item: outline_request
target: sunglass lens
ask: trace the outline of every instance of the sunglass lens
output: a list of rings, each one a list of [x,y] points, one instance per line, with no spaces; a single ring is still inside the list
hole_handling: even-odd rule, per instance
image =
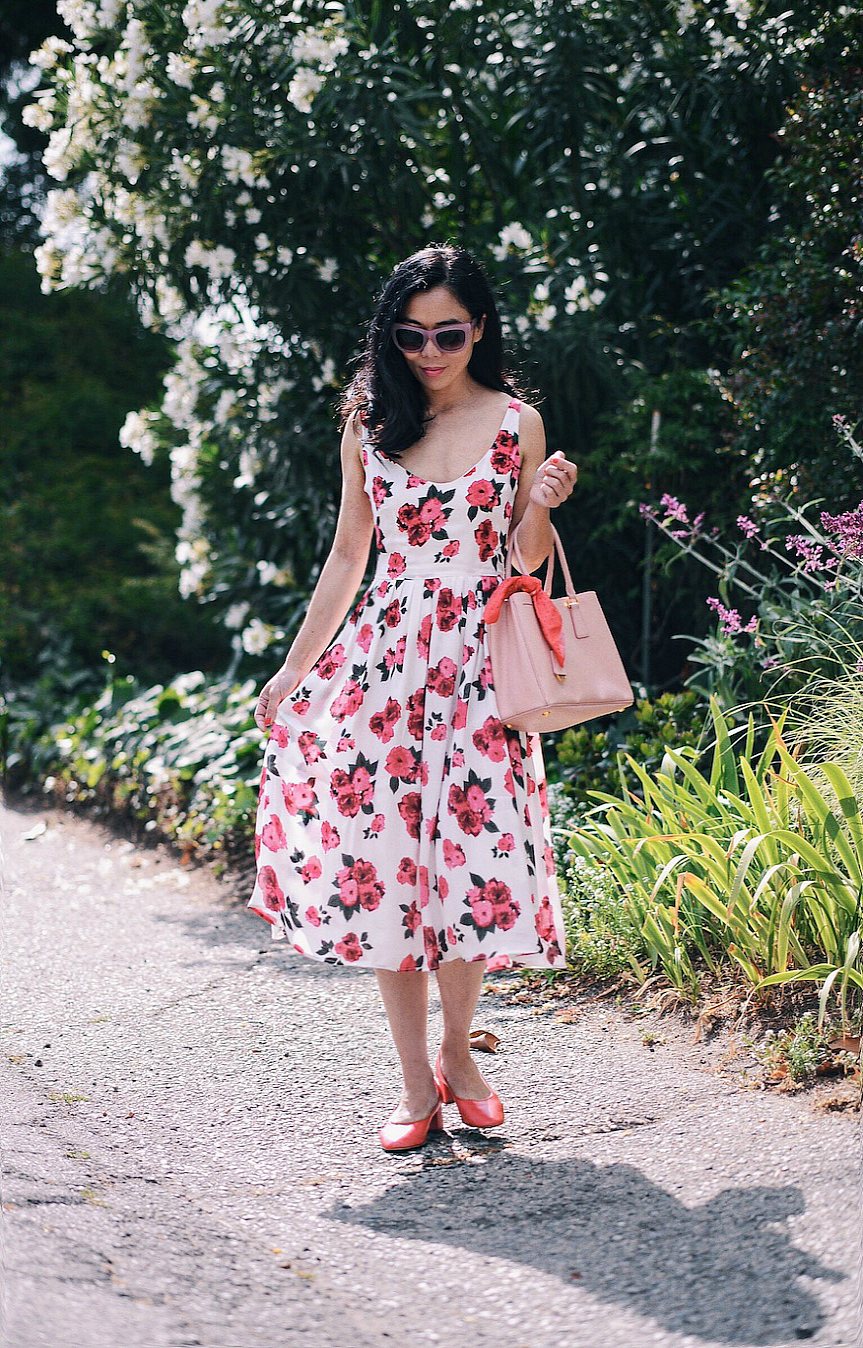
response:
[[[395,328],[394,335],[397,346],[404,352],[417,352],[422,350],[425,340],[424,336],[421,332],[412,330],[408,328]]]
[[[439,347],[443,352],[456,352],[460,350],[464,347],[466,339],[464,331],[460,329],[444,329],[436,335],[436,340]]]

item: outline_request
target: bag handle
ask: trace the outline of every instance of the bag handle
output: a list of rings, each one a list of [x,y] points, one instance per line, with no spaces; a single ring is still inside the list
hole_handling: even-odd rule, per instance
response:
[[[550,595],[556,553],[560,562],[565,584],[566,596],[578,602],[572,579],[560,537],[556,529],[552,526],[553,545],[548,555],[545,578],[543,588]],[[519,571],[524,575],[530,574],[525,564],[519,548],[517,536],[519,525],[511,533],[508,540],[504,577],[512,576],[513,556]]]

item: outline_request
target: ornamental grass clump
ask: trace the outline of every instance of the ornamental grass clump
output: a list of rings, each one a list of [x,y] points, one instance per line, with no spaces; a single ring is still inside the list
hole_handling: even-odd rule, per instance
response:
[[[849,1019],[851,998],[863,991],[860,944],[863,889],[863,815],[841,766],[824,762],[819,770],[829,785],[829,795],[790,751],[783,737],[783,720],[775,721],[761,754],[754,756],[755,724],[750,716],[743,743],[734,744],[729,724],[715,699],[710,699],[715,738],[710,764],[699,769],[695,750],[668,750],[661,769],[651,774],[628,755],[624,761],[629,783],[624,797],[593,793],[598,805],[570,836],[569,849],[592,866],[604,866],[614,878],[620,899],[644,943],[648,957],[631,963],[643,981],[659,966],[683,996],[696,1000],[703,970],[724,978],[732,966],[764,1001],[766,988],[791,981],[820,983],[820,1018],[832,996],[837,996],[843,1023]]]

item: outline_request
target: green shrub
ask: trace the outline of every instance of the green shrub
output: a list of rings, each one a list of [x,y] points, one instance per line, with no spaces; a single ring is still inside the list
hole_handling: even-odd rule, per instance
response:
[[[168,684],[141,689],[130,676],[112,679],[98,698],[46,729],[37,721],[4,710],[6,779],[31,790],[37,787],[65,802],[93,805],[136,822],[203,855],[246,855],[250,852],[262,754],[262,737],[253,720],[254,682],[210,681],[200,671],[178,676]]]
[[[756,991],[793,980],[819,983],[822,1019],[831,993],[838,993],[843,1021],[847,1021],[849,992],[863,989],[860,946],[863,893],[863,812],[840,766],[829,762],[819,766],[831,789],[828,797],[787,749],[778,723],[759,757],[753,757],[754,723],[750,718],[745,744],[734,747],[726,720],[714,699],[710,704],[716,737],[712,760],[705,772],[697,770],[693,750],[668,750],[661,770],[651,774],[629,756],[626,765],[638,788],[619,795],[594,793],[600,804],[570,836],[573,854],[611,873],[647,947],[652,967],[660,966],[682,994],[697,997],[700,966],[717,973],[733,960]]]
[[[707,717],[707,706],[698,692],[689,690],[679,693],[665,693],[653,699],[639,698],[633,707],[605,722],[592,722],[566,730],[545,750],[549,780],[559,782],[563,792],[586,808],[590,793],[598,790],[615,792],[620,786],[620,756],[629,754],[648,771],[658,770],[667,748],[696,747],[701,739]]]
[[[628,969],[639,971],[638,957],[647,955],[646,946],[610,871],[571,854],[559,874],[566,934],[568,963],[575,971],[593,974],[601,978],[612,977]]]

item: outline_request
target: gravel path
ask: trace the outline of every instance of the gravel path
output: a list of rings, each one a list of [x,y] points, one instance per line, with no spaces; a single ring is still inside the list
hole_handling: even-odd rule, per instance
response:
[[[689,1024],[654,1023],[663,1043],[644,1045],[642,1024],[607,1004],[577,1004],[562,1017],[491,991],[481,1002],[477,1023],[501,1035],[504,1052],[482,1064],[507,1104],[507,1125],[495,1135],[468,1131],[448,1108],[449,1132],[419,1153],[383,1154],[375,1130],[395,1103],[397,1072],[372,974],[316,966],[272,943],[262,923],[242,908],[245,897],[203,870],[185,870],[165,848],[136,848],[104,828],[67,814],[17,806],[4,809],[3,998],[2,1078],[4,1338],[7,1348],[278,1348],[445,1343],[455,1348],[719,1348],[724,1345],[859,1344],[861,1278],[860,1115],[816,1110],[811,1093],[789,1096],[741,1089],[735,1075],[719,1070],[727,1039],[695,1045]]]

